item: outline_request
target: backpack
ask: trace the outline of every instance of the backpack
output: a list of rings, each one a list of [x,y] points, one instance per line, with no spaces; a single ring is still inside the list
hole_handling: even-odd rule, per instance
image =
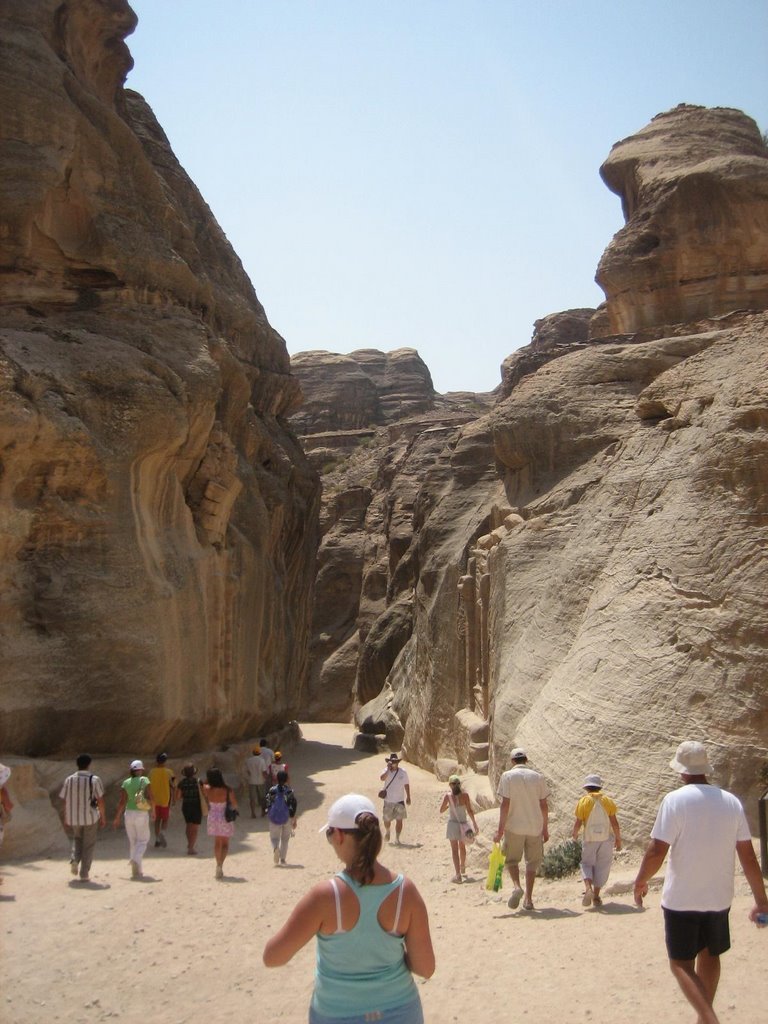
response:
[[[611,831],[609,819],[602,802],[600,794],[592,794],[593,800],[593,807],[585,823],[584,830],[584,841],[603,841],[608,839]]]
[[[274,787],[270,792],[268,796],[268,804],[267,815],[270,822],[276,825],[284,825],[291,817],[291,812],[286,797],[288,790],[282,787]]]

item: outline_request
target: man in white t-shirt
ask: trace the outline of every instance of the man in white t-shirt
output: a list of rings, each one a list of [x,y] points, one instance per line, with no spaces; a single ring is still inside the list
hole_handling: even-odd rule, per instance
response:
[[[506,862],[514,887],[507,905],[512,909],[516,909],[523,898],[523,910],[533,910],[532,893],[537,871],[543,861],[543,845],[548,839],[548,789],[545,779],[539,772],[527,767],[527,753],[521,748],[514,748],[511,753],[512,768],[501,775],[496,795],[500,800],[499,824],[495,837],[495,842],[500,842],[503,835]],[[519,865],[525,855],[525,893],[521,887]]]
[[[383,797],[383,821],[385,828],[385,838],[389,843],[391,834],[391,823],[395,821],[395,844],[399,845],[404,820],[407,816],[406,804],[411,805],[409,778],[405,770],[399,767],[400,759],[396,754],[391,754],[385,761],[387,767],[380,777],[386,791]]]
[[[264,757],[262,755],[261,746],[253,747],[252,754],[246,760],[244,766],[248,786],[249,800],[252,818],[256,818],[256,806],[260,808],[262,818],[266,812],[265,807],[267,787],[265,777],[266,766]]]
[[[669,859],[662,894],[666,942],[671,970],[685,996],[696,1011],[700,1024],[719,1024],[713,1005],[720,975],[720,955],[730,948],[728,915],[734,892],[734,862],[737,855],[756,901],[749,918],[759,925],[758,914],[768,914],[768,901],[760,869],[753,849],[749,827],[740,801],[733,795],[708,783],[707,778],[712,772],[704,745],[696,741],[686,741],[680,744],[670,766],[681,775],[683,786],[663,798],[651,834],[651,840],[639,869],[634,886],[635,901],[640,906],[648,890],[648,881],[660,868],[669,850]]]

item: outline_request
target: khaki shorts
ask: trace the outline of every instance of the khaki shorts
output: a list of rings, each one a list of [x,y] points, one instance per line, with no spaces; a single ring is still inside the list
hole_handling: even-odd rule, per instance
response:
[[[504,837],[504,845],[506,865],[515,865],[519,864],[524,854],[526,868],[536,870],[540,868],[544,856],[543,839],[541,835],[522,835],[505,832]]]
[[[386,824],[395,820],[403,820],[407,818],[406,804],[403,802],[396,803],[385,801],[383,805],[383,821]]]

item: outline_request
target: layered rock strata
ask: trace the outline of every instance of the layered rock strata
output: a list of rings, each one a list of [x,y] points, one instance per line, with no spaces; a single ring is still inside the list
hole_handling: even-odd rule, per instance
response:
[[[285,419],[301,402],[283,340],[270,326],[242,266],[197,190],[177,162],[159,125],[141,97],[122,86],[132,62],[124,40],[136,23],[127,3],[92,0],[2,5],[0,180],[0,501],[2,677],[0,681],[0,748],[33,755],[84,747],[103,752],[168,747],[192,749],[256,733],[267,724],[296,717],[305,672],[316,532],[318,483]]]

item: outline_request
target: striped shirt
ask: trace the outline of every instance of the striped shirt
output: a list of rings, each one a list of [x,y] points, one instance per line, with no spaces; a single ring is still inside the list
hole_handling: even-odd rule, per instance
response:
[[[65,802],[65,822],[71,826],[82,826],[95,824],[100,820],[99,807],[91,807],[90,802],[91,798],[104,798],[104,787],[99,777],[87,771],[78,771],[66,778],[59,795]]]

